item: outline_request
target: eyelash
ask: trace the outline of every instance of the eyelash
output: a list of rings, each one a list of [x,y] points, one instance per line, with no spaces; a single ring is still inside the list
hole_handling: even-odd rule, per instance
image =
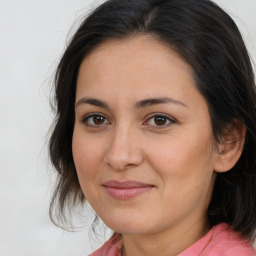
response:
[[[148,116],[147,120],[142,124],[147,124],[145,125],[150,126],[154,129],[162,129],[166,128],[175,123],[176,123],[176,121],[168,115],[161,113],[152,113],[152,114]],[[161,117],[159,118],[161,118],[164,118],[167,123],[168,121],[168,124],[165,123],[164,125],[156,125],[158,124],[152,125],[148,124],[150,120],[154,120],[154,122],[157,121],[153,119]]]
[[[162,113],[152,113],[151,115],[147,117],[147,120],[142,124],[144,125],[152,127],[154,129],[164,129],[177,122],[174,119],[169,116]],[[83,125],[84,123],[87,127],[96,128],[101,128],[111,123],[103,114],[99,113],[91,113],[87,115],[82,119]],[[95,117],[103,118],[104,122],[105,123],[101,124],[89,124],[90,117],[91,118],[97,118]],[[155,118],[164,118],[165,124],[161,125],[156,125],[158,124],[153,125],[149,124],[149,121],[154,120],[154,122],[156,121]],[[92,120],[93,122],[96,120]],[[107,122],[106,124],[105,122],[106,120]],[[165,123],[168,122],[168,124]]]
[[[103,114],[99,113],[91,113],[87,115],[82,119],[82,121],[87,127],[98,128],[103,128],[101,127],[106,125],[106,124],[99,124],[101,125],[93,124],[89,124],[88,122],[90,119],[91,118],[99,117],[104,118],[104,123],[105,123],[106,120],[108,120]],[[111,122],[106,123],[108,124]]]

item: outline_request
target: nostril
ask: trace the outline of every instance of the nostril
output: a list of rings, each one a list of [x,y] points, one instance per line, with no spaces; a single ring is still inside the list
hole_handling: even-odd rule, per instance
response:
[[[114,129],[112,135],[109,139],[109,145],[105,153],[104,159],[105,163],[115,170],[120,171],[126,170],[133,167],[137,166],[143,162],[143,156],[142,151],[138,144],[138,139],[134,137],[134,133],[131,134],[131,129],[129,129],[129,125],[122,125],[122,128],[120,125]]]
[[[104,158],[104,162],[112,168],[117,171],[121,171],[129,169],[135,167],[139,165],[143,162],[143,156],[139,150],[129,150],[131,151],[125,150],[127,151],[110,151],[106,152],[106,154]]]

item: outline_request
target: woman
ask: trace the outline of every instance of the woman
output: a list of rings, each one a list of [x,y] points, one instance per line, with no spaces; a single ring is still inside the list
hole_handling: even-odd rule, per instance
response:
[[[233,20],[215,4],[208,0],[109,0],[102,4],[82,23],[69,44],[58,66],[55,83],[56,109],[56,121],[50,142],[50,156],[59,178],[50,209],[52,218],[55,206],[62,216],[66,207],[71,208],[88,200],[99,217],[115,232],[112,238],[92,255],[169,255],[191,256],[196,255],[239,255],[254,256],[252,244],[256,227],[256,156],[256,99],[254,77],[249,57],[241,36]]]

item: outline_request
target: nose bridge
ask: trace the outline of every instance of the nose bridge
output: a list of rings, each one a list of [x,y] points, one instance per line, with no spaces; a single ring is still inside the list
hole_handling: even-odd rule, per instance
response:
[[[135,128],[131,125],[124,124],[120,123],[114,127],[110,135],[108,148],[106,153],[105,158],[106,163],[116,170],[124,170],[130,167],[138,165],[143,161],[143,156],[138,144],[138,136]]]

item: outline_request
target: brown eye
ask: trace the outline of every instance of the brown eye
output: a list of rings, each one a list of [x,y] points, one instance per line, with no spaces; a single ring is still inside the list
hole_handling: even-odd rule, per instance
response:
[[[156,116],[155,118],[154,116],[154,121],[157,126],[162,126],[166,124],[167,120],[167,118],[163,116]]]
[[[95,115],[94,117],[93,115],[93,123],[97,125],[101,125],[104,124],[105,120],[105,118],[104,117],[99,115]]]
[[[107,118],[99,114],[91,114],[87,116],[81,121],[87,126],[94,127],[98,127],[103,125],[111,123],[107,120]]]
[[[170,117],[163,114],[155,114],[155,115],[148,119],[146,123],[147,125],[157,128],[157,127],[162,128],[168,127],[170,125],[176,122]]]

